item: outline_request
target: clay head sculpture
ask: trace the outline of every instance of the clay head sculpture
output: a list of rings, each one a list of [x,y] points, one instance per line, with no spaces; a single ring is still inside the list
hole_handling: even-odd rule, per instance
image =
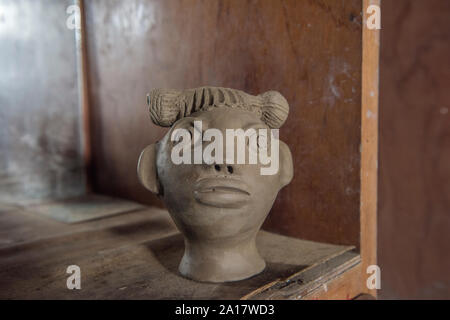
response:
[[[190,90],[152,90],[147,99],[152,121],[157,125],[170,127],[169,131],[160,141],[145,148],[141,154],[138,166],[138,175],[141,182],[147,189],[159,195],[163,200],[172,218],[185,238],[185,252],[179,266],[181,274],[194,280],[210,282],[220,282],[241,280],[259,273],[265,268],[265,264],[256,247],[256,235],[271,208],[279,190],[290,182],[293,176],[292,156],[287,145],[270,133],[282,126],[288,115],[288,103],[280,93],[272,91],[256,96],[250,95],[238,90],[212,87],[204,87]],[[249,163],[235,160],[239,153],[251,151],[252,144],[272,155],[277,154],[275,170],[263,171],[268,166],[260,161]],[[231,142],[239,139],[238,135],[228,140],[230,131],[245,133],[242,144]],[[227,138],[224,144],[216,144],[215,148],[207,147],[212,141],[217,142],[223,137]],[[174,155],[183,154],[181,163],[179,157],[174,160]],[[213,149],[210,156],[205,155]],[[268,134],[263,140],[266,130]]]

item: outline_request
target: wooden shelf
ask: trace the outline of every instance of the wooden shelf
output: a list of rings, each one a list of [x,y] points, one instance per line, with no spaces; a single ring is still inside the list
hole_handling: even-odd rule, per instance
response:
[[[17,299],[21,298],[32,299],[179,299],[296,299],[312,297],[319,290],[326,290],[329,282],[352,269],[361,262],[359,256],[350,246],[339,246],[296,239],[263,231],[258,236],[258,246],[267,263],[267,268],[261,274],[246,280],[221,284],[199,283],[180,276],[177,269],[184,250],[183,240],[166,211],[151,207],[144,207],[136,211],[73,224],[64,223],[50,218],[35,207],[0,206],[0,298]],[[78,265],[81,269],[81,290],[67,290],[66,285],[68,265]],[[54,204],[61,208],[64,203]]]

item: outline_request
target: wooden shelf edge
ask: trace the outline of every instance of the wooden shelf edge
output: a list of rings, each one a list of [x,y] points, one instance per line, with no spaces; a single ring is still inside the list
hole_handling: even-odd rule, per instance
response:
[[[351,300],[361,294],[361,281],[360,283],[362,268],[362,263],[360,263],[343,272],[343,273],[332,279],[325,285],[312,292],[303,299],[307,300]]]
[[[317,263],[285,279],[272,282],[252,292],[241,298],[243,300],[261,300],[284,299],[288,300],[297,299],[306,299],[323,289],[327,291],[328,282],[329,283],[357,265],[361,263],[360,255],[351,248],[336,255],[328,257],[324,260]]]

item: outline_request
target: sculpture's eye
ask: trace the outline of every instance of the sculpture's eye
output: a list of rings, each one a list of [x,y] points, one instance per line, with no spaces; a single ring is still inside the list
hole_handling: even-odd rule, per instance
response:
[[[192,141],[192,137],[191,133],[187,130],[182,128],[179,128],[174,130],[171,137],[172,145],[175,146],[181,143],[187,143],[191,141]]]
[[[261,132],[258,128],[255,133],[252,135],[248,137],[246,137],[246,141],[247,145],[252,152],[257,152],[260,150],[266,150],[269,148],[270,140],[268,136],[268,135],[272,134],[267,130],[263,128]]]
[[[260,150],[266,150],[268,147],[268,139],[267,135],[258,135],[257,140],[257,145]]]
[[[198,139],[199,136],[201,140],[201,132],[200,134],[197,132],[194,136],[194,131],[198,130],[195,128],[193,119],[185,118],[176,124],[176,128],[173,131],[171,136],[172,146],[176,146],[182,143],[184,147],[185,144],[192,146],[194,145],[194,138]]]

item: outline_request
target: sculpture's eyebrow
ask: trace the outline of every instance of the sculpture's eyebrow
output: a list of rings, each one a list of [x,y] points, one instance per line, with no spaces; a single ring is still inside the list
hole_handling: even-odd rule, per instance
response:
[[[176,128],[183,127],[187,125],[188,125],[193,127],[195,119],[196,118],[190,117],[185,117],[178,121],[174,126]]]
[[[189,130],[191,129],[201,133],[207,129],[209,128],[208,123],[209,122],[205,120],[200,118],[194,117],[186,117],[182,119],[174,126],[175,129],[180,128],[184,128]],[[201,122],[202,130],[200,131],[194,124],[195,121],[199,121]]]

